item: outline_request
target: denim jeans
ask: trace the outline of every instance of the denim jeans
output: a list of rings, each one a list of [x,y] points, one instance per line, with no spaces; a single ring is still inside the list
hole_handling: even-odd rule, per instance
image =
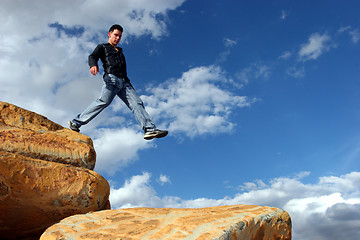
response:
[[[88,123],[94,118],[104,109],[110,104],[116,95],[122,100],[133,113],[136,119],[140,126],[143,130],[147,129],[151,129],[155,128],[155,125],[146,111],[143,102],[138,95],[130,83],[124,79],[119,78],[111,74],[106,74],[104,77],[104,84],[103,84],[100,97],[93,102],[80,114],[76,118],[72,120],[72,123],[79,127]]]

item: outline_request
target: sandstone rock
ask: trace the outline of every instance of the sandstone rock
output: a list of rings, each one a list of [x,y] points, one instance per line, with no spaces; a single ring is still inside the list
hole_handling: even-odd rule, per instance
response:
[[[62,127],[43,116],[8,103],[0,102],[0,239],[22,239],[37,235],[37,239],[46,228],[66,217],[76,214],[107,209],[111,207],[108,200],[110,189],[107,181],[96,172],[90,171],[94,168],[96,156],[92,141],[89,137]]]
[[[62,126],[49,120],[45,117],[5,102],[0,102],[0,150],[7,152],[15,153],[24,156],[43,160],[69,164],[75,166],[84,167],[91,170],[94,169],[96,156],[92,141],[89,137],[62,127]]]
[[[38,233],[38,236],[48,227],[66,217],[76,214],[106,209],[110,208],[108,200],[110,189],[107,181],[96,172],[83,168],[51,162],[33,159],[25,156],[9,152],[0,151],[0,239],[12,238],[17,239]]]
[[[0,124],[1,122],[6,125],[38,131],[42,130],[45,131],[54,131],[64,129],[61,125],[55,123],[47,119],[46,117],[16,106],[12,104],[4,102],[0,102]]]
[[[65,219],[47,229],[39,240],[71,239],[76,240],[93,240],[97,239],[108,240],[120,239],[124,240],[151,239],[198,239],[209,240],[213,239],[222,240],[234,239],[271,240],[291,240],[291,221],[289,215],[285,211],[276,208],[244,205],[238,205],[234,206],[226,206],[196,209],[162,209],[142,208],[110,210],[72,216]]]

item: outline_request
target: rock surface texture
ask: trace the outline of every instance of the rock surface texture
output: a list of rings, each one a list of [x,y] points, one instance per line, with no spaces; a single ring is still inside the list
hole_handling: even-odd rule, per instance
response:
[[[110,189],[108,182],[101,176],[93,171],[96,157],[91,138],[64,128],[42,116],[35,113],[4,102],[0,102],[0,239],[21,239],[31,236],[37,236],[37,240],[46,228],[66,217],[73,215],[106,209],[110,209],[109,198]]]
[[[108,240],[114,240],[118,239],[125,240],[168,239],[227,240],[233,239],[241,240],[245,239],[254,240],[291,240],[291,220],[288,214],[283,210],[275,208],[246,205],[236,205],[234,206],[226,206],[195,209],[172,209],[166,208],[162,209],[144,208],[109,210],[68,217],[59,223],[52,226],[45,231],[39,240],[73,239],[74,240],[93,240],[97,239]]]
[[[24,156],[49,161],[63,163],[86,168],[92,170],[95,166],[96,155],[91,138],[84,135],[65,128],[49,120],[45,117],[5,102],[0,102],[0,150],[15,153]]]

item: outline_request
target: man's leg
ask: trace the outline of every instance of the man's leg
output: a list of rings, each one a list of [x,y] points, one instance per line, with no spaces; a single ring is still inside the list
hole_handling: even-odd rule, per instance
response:
[[[74,127],[79,128],[83,125],[87,124],[89,122],[94,118],[104,109],[111,103],[116,94],[118,90],[115,86],[105,83],[104,84],[102,88],[100,97],[90,104],[84,111],[71,121],[71,123]]]
[[[169,133],[166,131],[156,129],[156,127],[154,123],[149,115],[146,111],[143,102],[140,98],[131,84],[127,82],[124,82],[124,87],[119,91],[118,95],[124,102],[133,113],[141,128],[142,129],[144,130],[145,134],[144,139],[148,140],[155,138],[159,138],[164,137]]]
[[[143,101],[140,98],[130,83],[124,82],[124,84],[123,88],[119,91],[118,95],[133,113],[136,119],[140,126],[142,130],[149,129],[154,129],[155,125],[148,113],[146,111],[144,107]]]

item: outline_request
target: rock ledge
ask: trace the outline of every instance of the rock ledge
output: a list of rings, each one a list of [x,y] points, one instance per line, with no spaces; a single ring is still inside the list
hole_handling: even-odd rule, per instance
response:
[[[291,221],[288,213],[283,210],[275,208],[245,205],[236,205],[234,206],[225,206],[195,209],[145,208],[141,208],[110,210],[102,211],[80,215],[71,216],[52,226],[45,231],[39,240],[71,239],[76,240],[93,240],[98,239],[107,240],[120,239],[124,240],[167,239],[228,240],[239,239],[268,240],[291,240]]]

